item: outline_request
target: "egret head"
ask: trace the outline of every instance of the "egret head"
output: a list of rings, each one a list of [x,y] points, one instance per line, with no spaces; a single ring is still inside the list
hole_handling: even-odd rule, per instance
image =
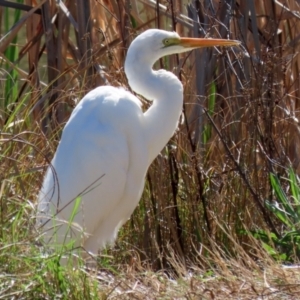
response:
[[[188,38],[184,38],[179,36],[176,32],[172,32],[156,29],[149,29],[138,36],[131,44],[129,48],[127,53],[127,57],[125,67],[126,68],[127,63],[133,64],[139,62],[150,65],[151,66],[160,58],[167,55],[189,51],[194,49],[203,47],[226,46],[230,46],[239,45],[240,41],[222,39]]]
[[[161,88],[161,77],[163,73],[165,76],[164,85],[169,84],[168,89],[170,93],[173,92],[178,95],[180,90],[182,92],[182,85],[175,75],[169,72],[153,72],[152,67],[155,62],[160,58],[167,55],[184,52],[198,48],[204,47],[223,46],[232,46],[237,45],[241,42],[231,40],[219,39],[182,38],[176,32],[172,32],[156,29],[149,29],[144,32],[134,39],[128,50],[125,65],[125,72],[130,86],[135,92],[142,95],[149,100],[162,97],[161,92],[165,90]]]

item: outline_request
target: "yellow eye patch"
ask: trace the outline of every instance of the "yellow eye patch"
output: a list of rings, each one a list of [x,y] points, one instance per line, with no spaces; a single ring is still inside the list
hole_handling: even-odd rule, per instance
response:
[[[177,45],[180,43],[180,39],[176,38],[165,38],[163,41],[164,48],[165,47],[167,47]]]

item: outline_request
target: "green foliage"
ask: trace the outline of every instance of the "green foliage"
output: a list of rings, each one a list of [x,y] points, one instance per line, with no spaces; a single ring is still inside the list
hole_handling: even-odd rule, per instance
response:
[[[12,103],[17,99],[18,93],[18,73],[16,69],[7,64],[6,67],[7,72],[6,77],[5,90],[5,94],[4,109],[7,109],[11,103]],[[10,45],[7,48],[4,53],[7,59],[13,64],[17,60],[18,56],[18,48],[17,46],[18,38],[17,34]],[[10,30],[11,26],[9,9],[5,8],[4,18],[5,30],[7,32]],[[16,9],[14,12],[14,18],[13,20],[14,24],[18,22],[20,18],[21,14],[20,10]],[[18,0],[17,3],[23,3],[23,0]]]
[[[300,258],[300,183],[298,178],[293,170],[290,168],[288,172],[289,178],[284,178],[285,182],[281,183],[279,177],[272,173],[270,175],[270,182],[276,199],[271,202],[266,199],[265,204],[268,209],[281,224],[282,229],[278,237],[275,233],[262,230],[258,230],[253,233],[254,237],[262,241],[263,246],[270,255],[277,259],[285,261],[294,261]]]
[[[217,274],[212,266],[221,271],[228,263],[228,256],[236,259],[221,277],[227,279],[229,274],[235,274],[235,267],[252,263],[248,256],[249,236],[238,234],[241,228],[259,228],[253,234],[262,244],[265,250],[255,249],[258,256],[266,258],[265,252],[280,261],[293,261],[299,258],[299,182],[294,172],[290,171],[288,179],[281,179],[268,171],[268,164],[287,156],[287,161],[298,161],[297,152],[280,151],[282,144],[288,149],[299,148],[299,132],[294,128],[300,113],[293,105],[299,97],[298,81],[299,19],[292,15],[283,18],[284,14],[269,14],[274,1],[258,1],[253,7],[250,1],[241,0],[239,5],[245,9],[241,11],[234,1],[230,5],[225,1],[204,4],[201,12],[207,21],[205,27],[206,36],[239,39],[244,43],[241,49],[202,49],[199,64],[202,72],[195,73],[194,54],[178,55],[179,61],[165,56],[161,61],[164,68],[175,73],[181,71],[184,88],[185,117],[172,141],[176,146],[169,146],[149,170],[143,201],[129,222],[122,227],[115,247],[102,252],[98,264],[110,274],[119,275],[121,270],[141,270],[141,265],[151,266],[151,270],[164,270],[183,261],[194,270],[200,265],[207,282],[195,286],[193,277],[189,284],[192,297],[201,298]],[[47,13],[31,15],[6,46],[2,48],[3,57],[0,61],[0,134],[0,299],[102,299],[99,290],[103,289],[103,298],[111,294],[112,284],[107,289],[79,268],[75,272],[70,264],[65,268],[60,267],[60,258],[74,249],[72,243],[52,252],[42,245],[35,227],[36,198],[44,172],[55,151],[61,130],[68,118],[71,110],[89,90],[107,82],[115,86],[128,86],[123,70],[126,49],[133,37],[147,28],[176,29],[181,35],[194,36],[192,26],[198,23],[187,18],[197,11],[192,3],[174,5],[176,1],[151,6],[151,1],[132,1],[132,5],[113,0],[106,6],[103,0],[93,1],[93,6],[79,9],[83,1],[67,2],[68,14],[64,12],[62,2],[46,1]],[[4,8],[3,2],[1,35],[7,33],[20,18],[20,9]],[[204,121],[203,132],[194,127],[203,112],[197,108],[199,104],[206,108],[214,123]],[[130,285],[126,277],[126,285],[130,291],[128,298],[135,298],[130,294],[140,286],[141,277]],[[271,184],[275,200],[265,201],[266,214],[262,214],[258,204],[269,197]],[[278,235],[272,232],[264,217],[271,214]],[[80,198],[76,198],[70,220],[70,224],[79,208]],[[157,286],[157,282],[151,283],[150,276],[143,276],[147,286]],[[286,9],[293,11],[295,2],[284,3]],[[164,298],[153,294],[153,299],[172,298],[168,289]],[[270,143],[260,152],[262,142],[272,141],[277,150]],[[208,101],[199,103],[194,101],[200,95]],[[144,289],[145,297],[138,294],[137,298],[149,298],[148,289]],[[197,93],[194,87],[197,81],[203,83]],[[203,150],[193,146],[201,139]],[[27,5],[39,5],[36,1],[26,1]],[[159,284],[159,291],[165,290],[165,284]],[[9,2],[15,5],[24,1],[18,0]],[[241,290],[239,281],[234,291]],[[253,278],[242,279],[249,283]],[[218,283],[211,290],[218,290]],[[253,26],[249,31],[249,20]],[[221,141],[228,145],[228,151]],[[241,176],[240,168],[246,176]],[[287,62],[286,57],[294,58]],[[98,71],[99,64],[103,73]]]
[[[81,269],[71,272],[73,266],[67,267],[61,267],[59,260],[60,256],[59,252],[48,255],[42,255],[47,252],[39,243],[38,239],[31,233],[32,229],[32,216],[28,213],[32,210],[30,201],[24,203],[15,199],[10,200],[3,197],[0,207],[0,225],[1,229],[0,242],[0,299],[11,299],[15,297],[22,299],[99,299],[99,295],[98,286],[89,275]]]
[[[210,116],[213,116],[215,108],[216,98],[216,86],[215,82],[211,82],[209,91],[208,102],[208,112]],[[204,125],[202,136],[202,141],[204,145],[210,140],[211,136],[212,129],[212,125],[209,123],[208,123]]]

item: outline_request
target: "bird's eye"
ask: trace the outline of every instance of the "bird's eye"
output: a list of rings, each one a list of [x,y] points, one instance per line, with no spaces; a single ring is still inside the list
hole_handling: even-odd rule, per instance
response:
[[[168,38],[167,38],[163,40],[163,43],[165,47],[167,47],[171,45],[171,40]]]
[[[165,38],[163,41],[163,43],[164,47],[168,47],[175,46],[175,45],[179,44],[180,40],[177,38]]]

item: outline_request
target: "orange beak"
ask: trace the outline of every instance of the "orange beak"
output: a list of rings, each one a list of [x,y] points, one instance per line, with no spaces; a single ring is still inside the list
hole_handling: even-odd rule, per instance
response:
[[[202,38],[180,38],[179,45],[180,45],[187,48],[193,48],[208,47],[221,46],[225,47],[232,46],[236,46],[240,45],[241,42],[236,40],[216,39]]]

